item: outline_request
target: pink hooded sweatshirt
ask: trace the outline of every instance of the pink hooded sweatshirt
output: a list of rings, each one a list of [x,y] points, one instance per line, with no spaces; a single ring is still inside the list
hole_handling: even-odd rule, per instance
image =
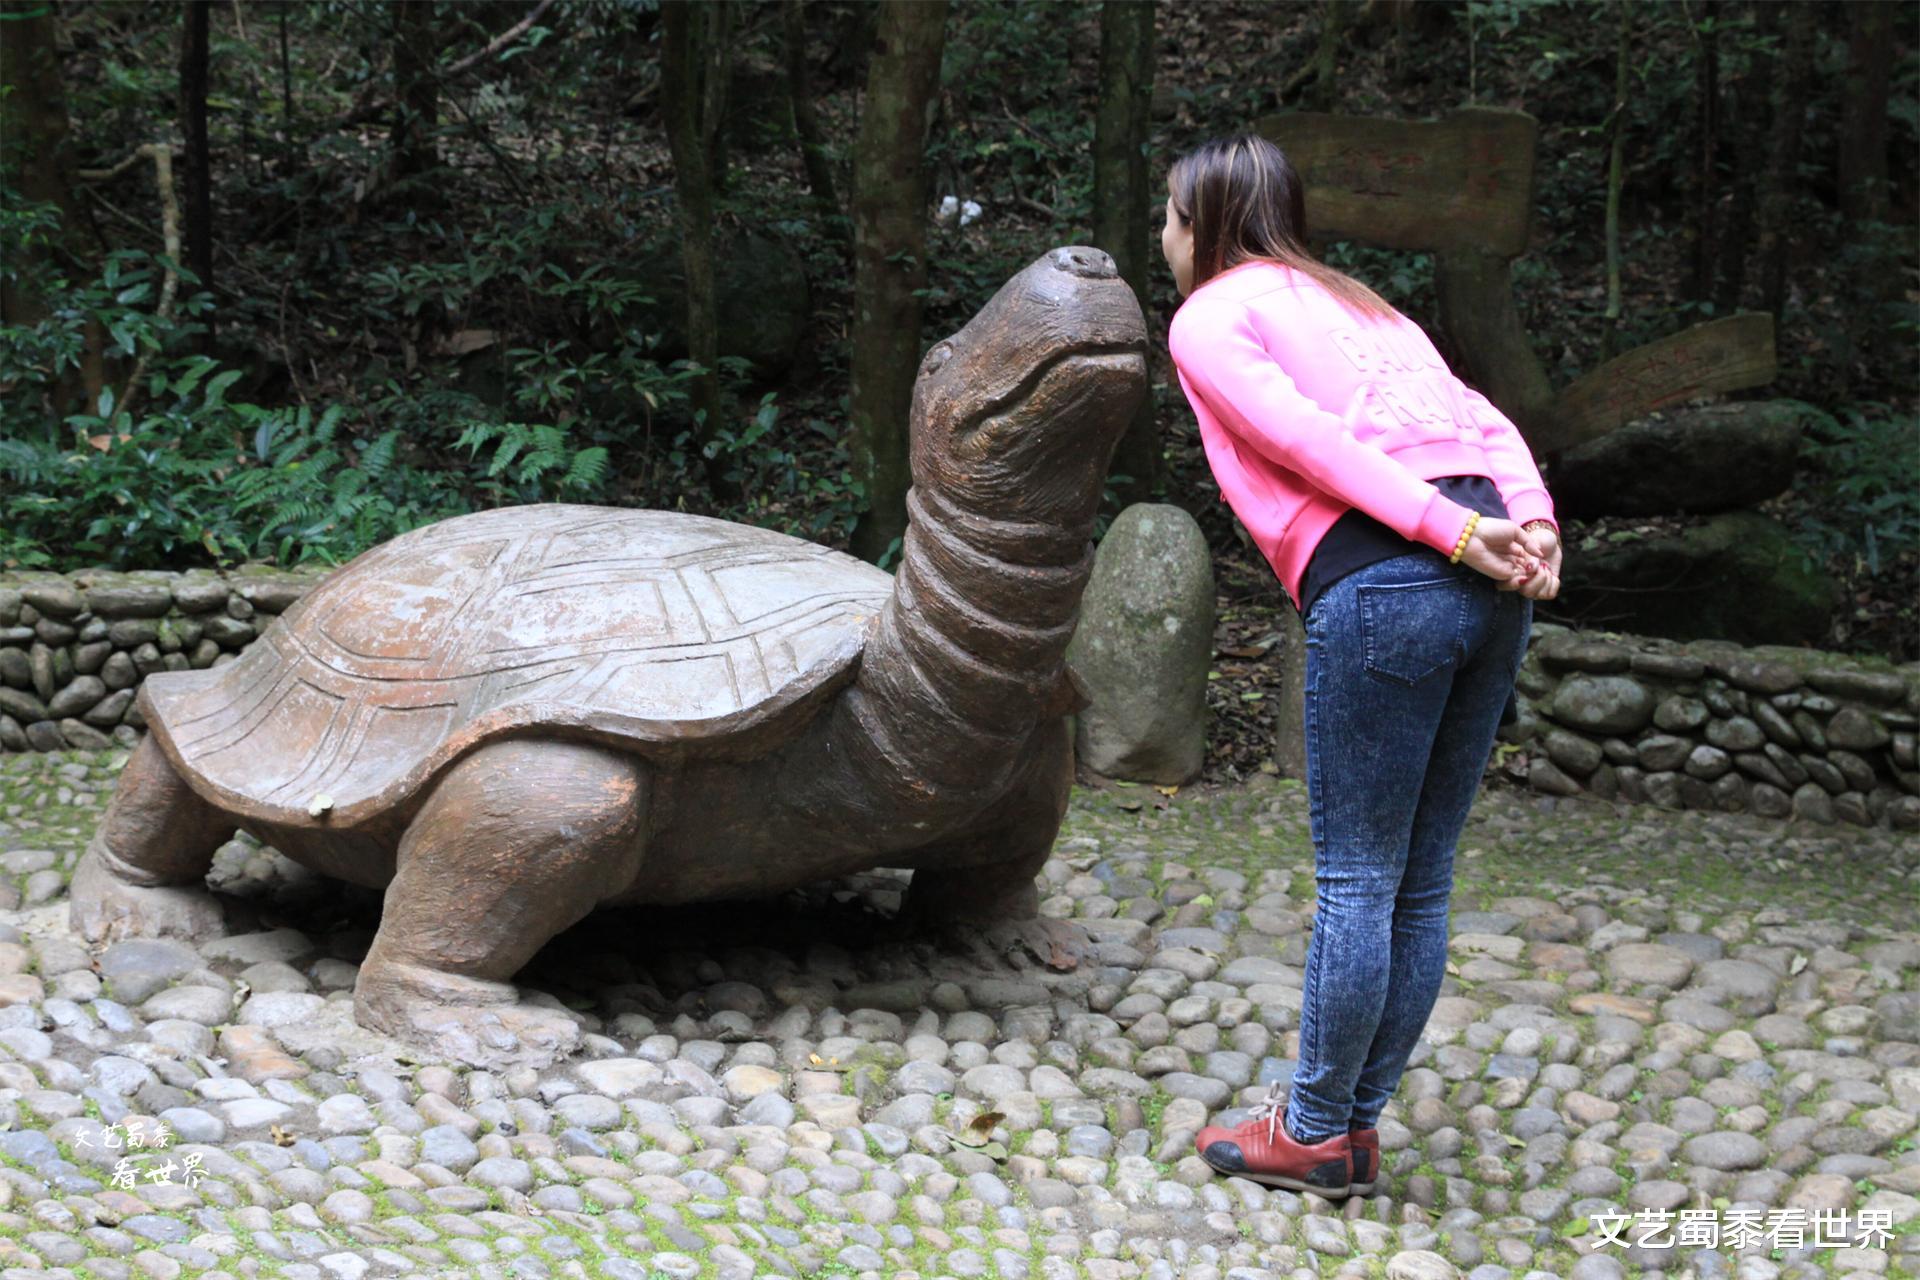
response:
[[[1492,479],[1513,521],[1554,520],[1553,505],[1528,448],[1510,419],[1451,373],[1423,329],[1402,315],[1376,319],[1355,314],[1310,276],[1270,261],[1249,261],[1219,274],[1192,291],[1171,322],[1169,346],[1184,391],[1194,411],[1209,464],[1224,496],[1298,607],[1305,569],[1324,534],[1352,506],[1411,540],[1450,556],[1472,510],[1443,495],[1429,479],[1476,474]]]

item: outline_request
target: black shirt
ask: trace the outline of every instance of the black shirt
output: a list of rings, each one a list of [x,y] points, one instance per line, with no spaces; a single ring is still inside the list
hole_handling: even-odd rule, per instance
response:
[[[1351,508],[1332,525],[1317,546],[1306,569],[1301,586],[1301,610],[1303,618],[1321,593],[1344,575],[1365,566],[1425,546],[1410,541],[1357,508]],[[1492,479],[1482,476],[1452,476],[1431,482],[1451,500],[1489,517],[1508,519],[1508,512]]]
[[[1425,546],[1408,540],[1356,507],[1343,514],[1322,538],[1309,561],[1301,586],[1301,615],[1304,619],[1321,593],[1344,576],[1360,568]],[[1505,519],[1509,514],[1492,479],[1482,476],[1450,476],[1432,481],[1444,495],[1484,516]],[[1517,717],[1517,707],[1511,695],[1500,723],[1511,724]]]

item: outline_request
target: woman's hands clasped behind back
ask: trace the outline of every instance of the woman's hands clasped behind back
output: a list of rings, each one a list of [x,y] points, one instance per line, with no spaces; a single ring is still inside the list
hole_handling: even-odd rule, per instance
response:
[[[1528,581],[1515,588],[1530,599],[1553,599],[1558,593],[1561,583],[1562,550],[1557,530],[1545,524],[1522,528],[1520,536],[1537,564],[1536,572]]]
[[[1529,599],[1541,600],[1552,599],[1559,593],[1561,550],[1557,535],[1550,527],[1539,525],[1524,529],[1513,521],[1483,516],[1476,524],[1461,560],[1470,567],[1497,580],[1501,590],[1516,590]]]

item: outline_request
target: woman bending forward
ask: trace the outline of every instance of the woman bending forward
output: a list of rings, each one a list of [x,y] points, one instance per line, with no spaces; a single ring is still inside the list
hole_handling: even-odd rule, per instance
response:
[[[1430,1014],[1445,972],[1453,855],[1526,649],[1534,601],[1557,595],[1561,555],[1551,499],[1514,424],[1451,373],[1424,332],[1363,285],[1316,261],[1307,249],[1301,181],[1279,148],[1253,135],[1203,143],[1172,166],[1162,246],[1184,301],[1171,323],[1170,350],[1220,490],[1301,612],[1306,636],[1305,739],[1318,903],[1306,959],[1297,1067],[1284,1097],[1278,1083],[1240,1128],[1207,1127],[1196,1140],[1204,1160],[1221,1172],[1331,1197],[1371,1193],[1380,1162],[1376,1125]]]

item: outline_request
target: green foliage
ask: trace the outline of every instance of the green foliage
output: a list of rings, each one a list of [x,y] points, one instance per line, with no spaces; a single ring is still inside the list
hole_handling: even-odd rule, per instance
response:
[[[1565,41],[1565,26],[1541,19],[1551,17],[1551,11],[1566,5],[1570,0],[1472,0],[1454,12],[1466,29],[1470,50],[1471,93],[1477,99],[1482,85],[1480,57],[1492,55],[1517,66],[1522,84],[1547,80],[1576,61],[1576,51]]]
[[[45,395],[80,368],[96,342],[89,330],[96,327],[103,340],[97,344],[103,356],[126,358],[157,352],[169,341],[199,332],[194,320],[212,304],[205,294],[188,295],[181,306],[185,314],[163,322],[156,317],[156,304],[165,272],[170,265],[188,286],[196,282],[189,272],[159,255],[140,250],[117,250],[105,256],[98,279],[74,283],[42,251],[58,235],[59,217],[52,205],[23,206],[6,187],[0,187],[0,277],[24,295],[36,299],[47,314],[32,325],[14,324],[0,331],[0,386],[8,389],[7,404],[0,407],[11,422],[34,413],[56,416],[60,407]]]
[[[425,519],[499,502],[566,500],[684,508],[841,543],[867,502],[843,443],[852,285],[843,210],[823,210],[799,181],[777,11],[748,5],[729,45],[728,170],[717,221],[784,235],[806,265],[817,322],[798,366],[775,388],[726,368],[719,420],[706,432],[687,401],[694,369],[664,339],[683,300],[653,272],[677,237],[673,179],[660,132],[658,6],[650,0],[576,0],[494,55],[440,81],[433,169],[396,181],[386,118],[355,109],[394,95],[390,9],[375,4],[298,5],[215,18],[213,130],[220,364],[198,365],[213,297],[182,271],[170,320],[161,321],[160,200],[149,165],[84,189],[87,228],[64,241],[52,211],[0,198],[0,273],[53,306],[45,321],[0,332],[0,562],[149,564],[265,555],[288,561],[339,558]],[[1716,314],[1690,294],[1705,49],[1715,48],[1720,106],[1710,235],[1727,227],[1742,181],[1765,173],[1777,9],[1746,0],[1715,6],[1469,0],[1360,15],[1340,36],[1334,111],[1427,119],[1471,101],[1525,109],[1539,121],[1532,245],[1514,264],[1515,301],[1556,385],[1597,363],[1606,286],[1602,236],[1610,129],[1624,127],[1623,348]],[[1912,511],[1890,478],[1913,395],[1911,352],[1920,336],[1911,227],[1846,224],[1834,206],[1833,173],[1848,55],[1844,22],[1821,24],[1800,169],[1790,184],[1792,233],[1777,390],[1842,410],[1809,436],[1806,537],[1871,577],[1875,565],[1912,572]],[[949,10],[940,101],[929,132],[930,197],[978,201],[978,220],[929,225],[923,340],[953,332],[1039,251],[1089,235],[1100,6],[989,0]],[[1236,3],[1160,7],[1149,166],[1156,186],[1174,152],[1303,102],[1280,89],[1319,46],[1324,9]],[[177,6],[62,6],[62,64],[76,163],[108,168],[133,140],[163,137],[178,117]],[[806,6],[813,99],[841,199],[857,187],[850,166],[873,9],[837,1]],[[1212,495],[1192,419],[1157,346],[1177,299],[1156,255],[1143,303],[1156,343],[1154,402],[1166,442],[1168,501]],[[1430,256],[1338,242],[1324,254],[1432,329],[1436,320]],[[1920,120],[1920,58],[1908,44],[1895,54],[1889,112],[1890,210],[1910,208]],[[437,73],[484,46],[513,15],[441,5]],[[1618,19],[1632,27],[1629,100],[1614,117]],[[1204,503],[1208,532],[1229,545],[1235,525]],[[740,497],[715,497],[710,468]]]
[[[1896,283],[1912,276],[1910,264],[1914,246],[1914,227],[1871,221],[1844,226],[1837,213],[1824,215],[1824,231],[1841,246],[1833,258],[1832,299],[1828,305],[1806,308],[1804,324],[1811,341],[1792,350],[1799,380],[1822,387],[1837,381],[1844,387],[1882,381],[1892,370],[1912,369],[1912,354],[1920,343],[1920,296]]]
[[[345,411],[336,406],[315,417],[307,406],[270,409],[228,398],[243,374],[211,358],[184,353],[210,303],[205,294],[189,295],[174,316],[161,317],[157,303],[170,262],[141,250],[111,252],[94,279],[71,280],[33,250],[57,233],[58,218],[49,206],[27,206],[0,187],[0,258],[8,283],[34,296],[44,313],[35,323],[0,326],[0,330],[0,566],[55,567],[79,561],[125,567],[263,556],[286,562],[342,559],[383,538],[466,506],[450,477],[398,465],[399,433],[348,443],[338,438]],[[140,381],[117,393],[112,381],[86,404],[81,377],[93,330],[105,335],[105,369],[112,379]],[[194,280],[175,266],[184,285]]]
[[[392,431],[359,448],[353,466],[336,437],[343,411],[336,406],[316,418],[307,407],[271,410],[226,400],[225,391],[240,375],[204,358],[185,358],[152,377],[139,413],[116,408],[109,391],[96,411],[68,415],[62,432],[10,432],[0,442],[0,563],[53,566],[80,561],[126,567],[250,558],[336,562],[403,530],[464,508],[443,477],[397,467],[398,434]]]
[[[830,423],[820,418],[806,418],[799,432],[780,429],[781,410],[774,391],[762,395],[751,424],[741,429],[722,425],[702,447],[690,429],[677,435],[667,457],[676,466],[689,466],[691,450],[699,449],[703,456],[724,459],[723,474],[745,496],[738,518],[817,541],[844,542],[867,505],[864,485],[852,476],[844,447]]]
[[[476,421],[470,422],[455,444],[476,452],[489,445],[492,450],[481,486],[484,491],[503,502],[592,501],[607,474],[607,449],[597,446],[576,448],[564,427]]]
[[[1083,162],[1093,143],[1093,118],[1073,96],[1058,93],[1058,87],[1078,80],[1075,58],[1092,31],[1090,8],[1065,11],[1056,4],[1019,0],[1013,3],[973,4],[953,8],[943,54],[942,81],[955,103],[947,128],[929,141],[928,162],[947,182],[935,197],[950,193],[990,206],[1024,196],[1051,206],[1063,218],[1084,223],[1088,217],[1092,187],[1091,168]]]
[[[407,220],[387,225],[394,256],[372,267],[357,280],[382,311],[413,331],[413,350],[438,347],[446,354],[397,371],[383,361],[370,396],[377,417],[404,424],[408,439],[443,468],[472,460],[485,464],[467,479],[476,502],[541,501],[611,502],[629,485],[702,488],[683,446],[692,431],[687,386],[700,372],[690,361],[662,362],[654,324],[660,312],[646,282],[612,261],[575,265],[600,251],[577,230],[589,221],[588,211],[562,200],[526,209],[485,209],[465,227]],[[741,374],[723,361],[723,372],[736,384]]]
[[[1881,404],[1846,405],[1836,414],[1803,403],[1810,427],[1802,443],[1802,456],[1817,469],[1817,510],[1807,513],[1796,526],[1804,542],[1818,554],[1856,559],[1869,577],[1878,575],[1900,558],[1920,552],[1920,490],[1913,481],[1920,472],[1920,423]]]
[[[375,323],[411,334],[404,372],[374,360],[359,393],[327,406],[268,407],[229,398],[243,372],[189,352],[212,301],[178,265],[140,249],[107,254],[95,279],[67,280],[39,250],[58,236],[58,216],[51,206],[28,206],[0,185],[0,271],[45,305],[43,320],[0,329],[0,565],[59,566],[78,561],[126,567],[249,558],[336,562],[422,523],[499,502],[615,500],[614,449],[650,432],[655,414],[684,415],[691,364],[662,367],[642,314],[652,301],[642,283],[596,262],[578,270],[555,256],[565,245],[568,208],[558,204],[485,216],[472,231],[408,218],[386,229],[411,255],[388,258],[345,281]],[[765,438],[775,411],[768,407],[754,427],[720,436],[747,472],[790,472],[771,492],[844,488],[844,480],[815,480]],[[139,387],[81,405],[81,370],[90,349],[102,351],[109,385],[124,385],[143,358]],[[811,532],[849,522],[862,504],[856,487],[838,509],[814,513]],[[187,294],[164,319],[157,304],[170,266]],[[416,354],[448,339],[449,355],[428,363]],[[684,472],[686,459],[675,452],[666,470]]]
[[[1320,256],[1326,264],[1354,277],[1378,293],[1396,308],[1413,317],[1437,316],[1437,303],[1434,288],[1433,256],[1428,253],[1386,249],[1354,241],[1341,240],[1327,245]]]
[[[927,157],[935,203],[949,195],[981,205],[980,219],[964,228],[954,220],[929,227],[925,327],[930,340],[962,326],[1014,272],[1047,247],[1084,238],[1091,224],[1093,115],[1079,94],[1059,90],[1082,81],[1087,49],[1099,47],[1093,10],[1030,0],[957,6],[951,10],[942,66],[945,114],[928,142]],[[1027,225],[1037,215],[1049,224],[1038,237]]]

